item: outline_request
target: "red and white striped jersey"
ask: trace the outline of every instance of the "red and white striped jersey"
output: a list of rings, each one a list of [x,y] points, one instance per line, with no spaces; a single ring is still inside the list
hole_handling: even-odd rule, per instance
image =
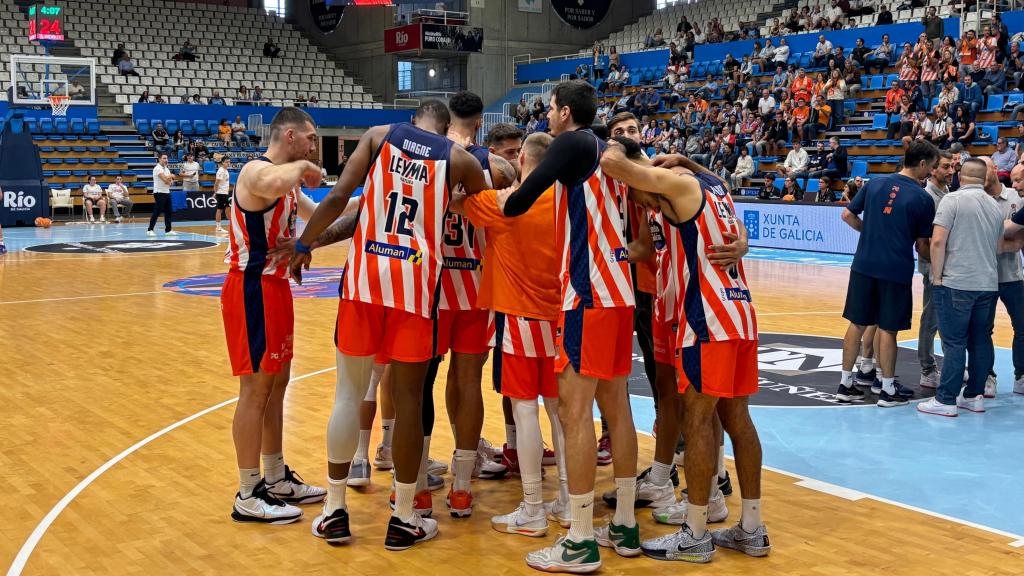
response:
[[[563,296],[562,311],[580,307],[595,308],[630,307],[635,305],[633,286],[628,263],[628,253],[625,240],[625,203],[628,189],[624,184],[605,175],[597,163],[590,175],[569,188],[558,181],[555,186],[556,243],[561,242],[563,246],[562,286]],[[606,145],[595,136],[594,140],[600,156]]]
[[[458,214],[448,212],[445,215],[442,232],[443,236],[441,251],[443,262],[439,308],[445,310],[472,310],[477,308],[477,299],[480,289],[482,262],[485,245],[484,234],[475,228],[469,220]],[[486,148],[473,145],[466,149],[481,163],[487,183],[492,184],[489,168],[489,152]]]
[[[229,245],[224,261],[229,264],[229,271],[267,275],[287,279],[290,275],[287,258],[269,262],[267,256],[269,251],[276,247],[280,239],[295,237],[295,225],[297,214],[297,194],[301,193],[294,189],[285,196],[276,200],[272,205],[261,211],[250,211],[242,209],[238,201],[236,188],[230,212],[229,233]],[[271,162],[262,155],[253,162]]]
[[[448,176],[451,142],[445,137],[419,129],[410,124],[400,123],[392,126],[379,148],[367,176],[360,202],[359,224],[353,237],[341,283],[341,298],[380,305],[431,318],[435,311],[442,262],[441,253],[442,225],[450,195]]]
[[[701,208],[696,217],[687,222],[673,225],[671,253],[673,257],[678,298],[676,310],[680,326],[676,348],[685,348],[701,342],[757,339],[756,317],[742,262],[728,269],[724,269],[709,261],[710,246],[725,243],[724,232],[739,233],[739,224],[735,216],[734,204],[725,185],[716,177],[703,173],[694,175],[700,183],[704,196]]]
[[[976,62],[977,68],[984,70],[991,68],[995,62],[998,49],[998,40],[993,36],[978,39],[978,56]]]
[[[662,323],[673,321],[676,317],[676,299],[675,274],[671,249],[672,245],[668,236],[672,229],[666,230],[665,219],[660,211],[651,211],[649,215],[649,224],[657,263],[655,283],[656,287],[653,309],[653,317],[655,321]]]
[[[554,322],[543,320],[532,319],[496,312],[491,314],[490,340],[489,344],[492,348],[496,348],[500,337],[501,350],[510,355],[533,358],[537,357],[546,358],[552,358],[556,357],[555,333],[556,327]]]

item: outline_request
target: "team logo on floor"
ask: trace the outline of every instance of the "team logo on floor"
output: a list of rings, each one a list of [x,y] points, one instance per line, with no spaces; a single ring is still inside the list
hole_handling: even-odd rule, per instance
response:
[[[761,333],[759,340],[758,360],[759,366],[759,393],[751,398],[751,405],[775,407],[872,406],[877,398],[865,389],[866,394],[863,402],[848,404],[838,403],[835,397],[842,369],[843,340],[838,338],[791,334]],[[897,356],[896,375],[902,385],[915,391],[914,400],[933,396],[935,391],[919,388],[920,366],[916,350],[900,347]],[[650,396],[651,392],[643,375],[643,363],[639,348],[635,348],[633,373],[630,378],[630,393]]]
[[[297,298],[325,298],[338,296],[338,286],[343,269],[339,268],[316,268],[303,271],[303,285],[298,285],[292,279],[291,286],[293,296]],[[185,294],[207,296],[219,296],[226,274],[225,273],[196,276],[175,280],[165,284],[164,288]]]
[[[189,240],[166,240],[114,240],[73,242],[37,245],[25,248],[25,250],[33,252],[69,254],[112,254],[158,252],[168,252],[190,250],[195,250],[217,246],[216,242]]]

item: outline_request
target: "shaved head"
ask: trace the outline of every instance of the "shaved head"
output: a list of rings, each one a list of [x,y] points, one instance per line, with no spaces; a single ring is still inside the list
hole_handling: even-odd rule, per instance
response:
[[[979,158],[971,158],[963,163],[960,173],[960,179],[963,184],[985,185],[988,171],[988,167],[983,159]]]

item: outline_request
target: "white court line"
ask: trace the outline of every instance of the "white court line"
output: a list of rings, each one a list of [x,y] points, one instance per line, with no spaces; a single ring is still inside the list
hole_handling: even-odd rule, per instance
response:
[[[178,293],[171,290],[159,290],[157,291],[139,292],[115,294],[92,295],[84,296],[47,298],[31,300],[11,301],[0,301],[0,305],[35,303],[59,301],[79,300],[122,297],[168,293]]]
[[[238,400],[237,396],[200,411],[188,417],[178,421],[147,437],[126,449],[106,462],[81,481],[58,502],[54,506],[38,524],[22,546],[8,571],[8,576],[17,576],[21,574],[35,548],[50,526],[75,498],[100,476],[116,464],[125,458],[154,440],[184,425],[209,413],[234,403]],[[337,369],[333,366],[292,378],[289,382],[294,382]]]

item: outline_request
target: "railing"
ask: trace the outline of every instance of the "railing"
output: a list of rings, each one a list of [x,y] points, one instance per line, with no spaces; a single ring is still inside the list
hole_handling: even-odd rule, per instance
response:
[[[401,108],[410,107],[418,107],[420,104],[420,100],[416,98],[395,98],[392,105],[396,108],[403,107]]]
[[[476,140],[478,144],[482,145],[487,134],[494,125],[501,123],[510,122],[514,123],[508,114],[504,112],[500,113],[483,113],[483,121]]]
[[[469,23],[469,14],[465,12],[434,10],[425,10],[416,11],[412,14],[411,23],[415,23],[419,22],[449,25],[464,25]]]
[[[585,49],[575,53],[567,54],[534,59],[530,53],[525,54],[515,55],[512,57],[513,77],[513,83],[516,84],[518,83],[516,76],[517,64],[525,64],[554,61],[557,60],[565,60],[582,56],[587,56],[592,53]],[[568,75],[565,75],[564,81],[568,79]]]
[[[416,99],[418,104],[420,99],[425,99],[436,98],[447,102],[456,92],[434,91],[410,91],[400,93],[395,101],[399,100]]]

